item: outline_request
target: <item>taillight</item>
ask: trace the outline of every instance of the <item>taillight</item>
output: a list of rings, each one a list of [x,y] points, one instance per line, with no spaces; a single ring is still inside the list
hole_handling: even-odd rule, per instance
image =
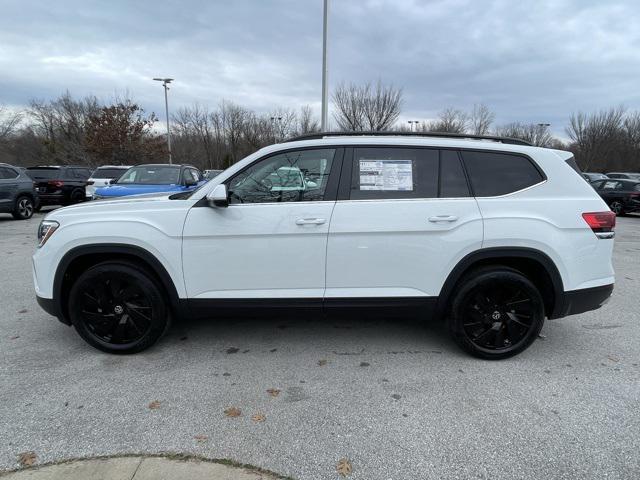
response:
[[[51,180],[53,181],[48,181],[48,184],[53,186],[57,188],[61,188],[64,184],[64,182],[59,180]]]
[[[613,238],[614,234],[613,230],[614,230],[616,222],[616,214],[610,210],[605,212],[590,212],[582,213],[583,218],[595,234],[600,238]]]

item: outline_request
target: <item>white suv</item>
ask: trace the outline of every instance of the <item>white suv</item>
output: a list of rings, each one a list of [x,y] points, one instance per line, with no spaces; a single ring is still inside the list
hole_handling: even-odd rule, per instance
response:
[[[264,313],[301,307],[301,314],[314,307],[329,312],[344,310],[414,315],[444,319],[455,341],[469,353],[494,360],[524,351],[537,337],[545,318],[557,318],[598,308],[610,297],[614,282],[612,255],[615,215],[581,176],[570,152],[533,147],[521,141],[492,137],[475,138],[440,135],[319,134],[264,148],[244,159],[193,192],[93,202],[50,212],[39,228],[39,246],[33,258],[35,289],[41,307],[73,327],[89,344],[111,353],[132,353],[150,347],[167,329],[171,320],[186,316],[219,317],[238,312]]]

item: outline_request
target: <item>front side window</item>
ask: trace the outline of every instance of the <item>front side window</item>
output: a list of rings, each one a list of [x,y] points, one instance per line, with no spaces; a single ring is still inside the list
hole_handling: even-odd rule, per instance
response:
[[[298,151],[286,152],[269,157],[251,166],[231,179],[228,185],[229,196],[231,204],[248,203],[260,203],[310,201],[319,201],[323,199],[335,153],[335,149],[315,149]]]
[[[474,192],[476,197],[487,197],[503,195],[515,192],[537,184],[543,181],[544,177],[529,159],[523,156],[512,154],[476,151],[462,151],[463,159],[467,169]]]
[[[354,148],[351,182],[350,199],[354,200],[380,199],[434,198],[438,196],[438,174],[439,154],[438,150],[432,149],[398,148],[382,147]]]

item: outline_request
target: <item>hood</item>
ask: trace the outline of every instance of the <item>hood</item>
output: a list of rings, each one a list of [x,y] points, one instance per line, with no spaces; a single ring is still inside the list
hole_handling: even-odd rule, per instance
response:
[[[96,189],[95,195],[102,197],[115,197],[155,193],[174,193],[187,190],[183,186],[176,184],[145,185],[141,184],[136,184],[120,185],[116,184]]]

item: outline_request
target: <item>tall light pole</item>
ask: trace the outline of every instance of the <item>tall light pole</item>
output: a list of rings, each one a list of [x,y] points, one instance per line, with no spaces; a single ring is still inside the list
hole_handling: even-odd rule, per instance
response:
[[[413,132],[414,130],[414,124],[415,126],[415,130],[417,131],[419,121],[415,120],[408,120],[408,122],[410,125],[410,131]]]
[[[155,78],[152,80],[161,82],[164,88],[165,100],[166,121],[167,129],[167,142],[168,150],[169,164],[172,164],[171,146],[170,127],[170,123],[168,105],[168,88],[169,90],[168,84],[175,80],[171,78]]]
[[[328,72],[327,53],[328,31],[328,16],[329,0],[324,0],[323,17],[323,59],[322,82],[322,101],[321,124],[321,131],[327,131],[328,125]]]

